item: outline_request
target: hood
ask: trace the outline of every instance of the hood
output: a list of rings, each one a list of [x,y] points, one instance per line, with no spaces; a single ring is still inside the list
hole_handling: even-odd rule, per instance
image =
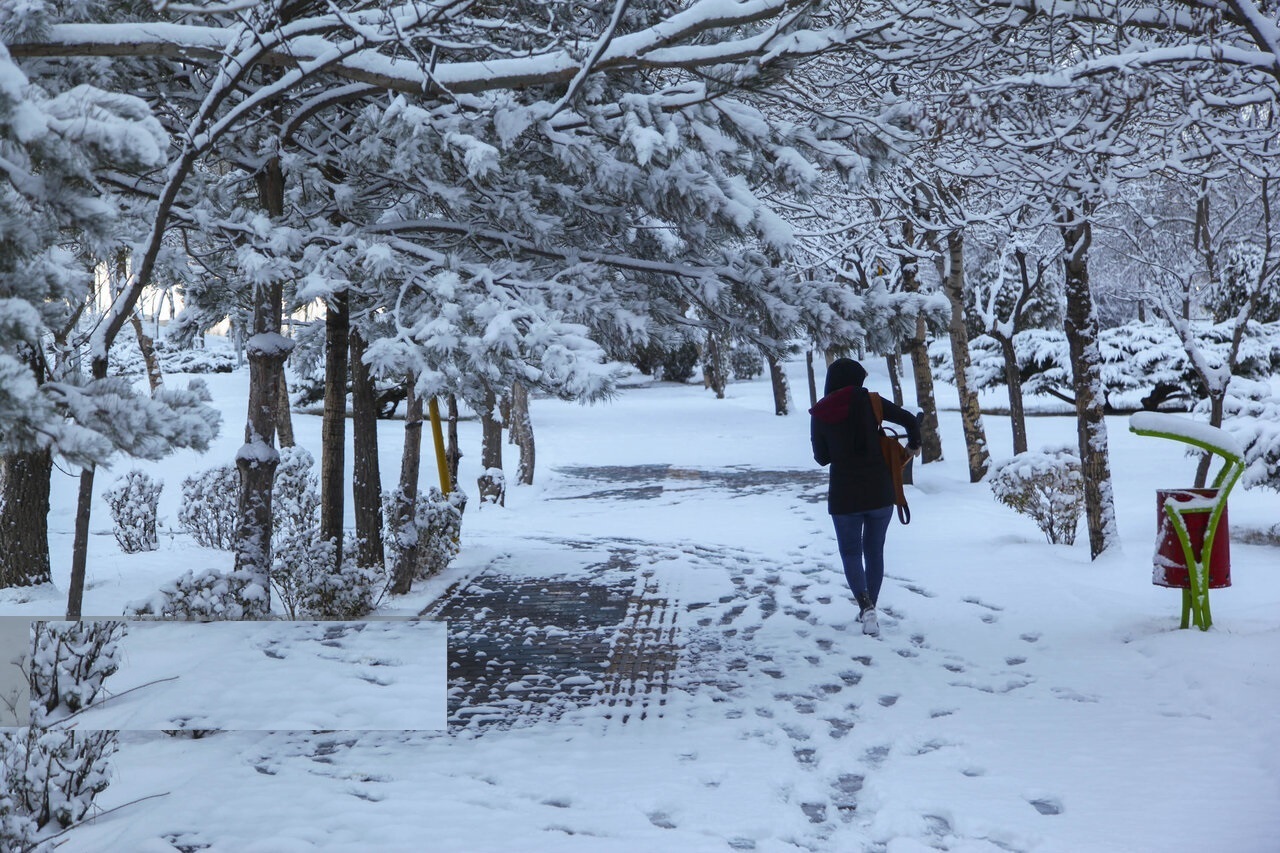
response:
[[[852,385],[847,385],[823,397],[809,412],[813,416],[824,423],[833,424],[840,423],[849,416],[856,387]]]
[[[828,367],[824,389],[824,395],[830,395],[831,393],[847,386],[862,387],[867,375],[866,369],[858,362],[848,358],[840,358],[833,361]]]

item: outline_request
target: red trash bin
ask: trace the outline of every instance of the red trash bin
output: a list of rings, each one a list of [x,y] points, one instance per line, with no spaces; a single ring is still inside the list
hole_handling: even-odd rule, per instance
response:
[[[1216,498],[1220,490],[1210,488],[1188,489],[1157,490],[1158,538],[1154,559],[1153,584],[1174,588],[1189,588],[1189,573],[1181,543],[1165,511],[1165,503],[1170,498],[1179,502],[1188,502],[1196,498]],[[1217,527],[1209,562],[1209,589],[1230,587],[1230,559],[1227,509],[1225,505]],[[1206,511],[1184,514],[1192,549],[1198,560],[1202,554],[1205,535],[1211,513]]]

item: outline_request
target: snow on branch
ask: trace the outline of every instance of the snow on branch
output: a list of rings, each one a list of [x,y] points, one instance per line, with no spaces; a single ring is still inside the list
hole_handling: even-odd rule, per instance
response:
[[[596,70],[654,67],[692,68],[753,59],[767,52],[770,62],[828,50],[845,38],[780,38],[782,30],[792,24],[790,13],[808,4],[797,0],[742,0],[733,4],[717,0],[702,0],[639,32],[615,36],[597,56],[585,58],[568,49],[515,58],[440,63],[429,69],[419,63],[378,53],[373,43],[336,61],[326,60],[325,71],[342,78],[400,92],[465,94],[570,81],[593,59]],[[181,24],[132,22],[124,24],[57,24],[48,28],[44,41],[9,45],[14,57],[67,56],[166,56],[205,60],[218,59],[236,47],[237,29]],[[278,49],[261,52],[254,61],[271,66],[299,68],[333,55],[336,44],[321,35],[288,36]],[[382,21],[362,21],[367,27],[382,26],[387,40],[439,35],[424,31],[431,24],[413,4],[387,10]],[[711,30],[740,28],[778,18],[764,31],[739,38],[694,45],[686,43]],[[340,36],[353,32],[350,16],[335,14],[306,19],[305,32],[334,32]],[[865,27],[869,32],[883,29],[883,24]],[[296,33],[304,22],[290,26]]]

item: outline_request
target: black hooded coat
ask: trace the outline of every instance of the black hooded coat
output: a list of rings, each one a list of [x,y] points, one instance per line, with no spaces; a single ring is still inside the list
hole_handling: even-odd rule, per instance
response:
[[[828,509],[834,515],[871,511],[893,505],[895,496],[892,478],[880,448],[877,426],[868,391],[862,387],[867,372],[859,363],[850,359],[838,359],[829,366],[822,399],[811,409],[811,439],[815,460],[821,465],[830,465]],[[909,448],[919,448],[921,439],[917,417],[886,399],[881,399],[884,420],[899,424],[906,430]]]

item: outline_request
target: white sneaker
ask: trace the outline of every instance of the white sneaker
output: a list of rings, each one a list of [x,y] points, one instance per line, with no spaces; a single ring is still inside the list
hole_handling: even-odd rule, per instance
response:
[[[876,608],[869,608],[861,613],[861,618],[864,635],[879,636],[879,628]]]

